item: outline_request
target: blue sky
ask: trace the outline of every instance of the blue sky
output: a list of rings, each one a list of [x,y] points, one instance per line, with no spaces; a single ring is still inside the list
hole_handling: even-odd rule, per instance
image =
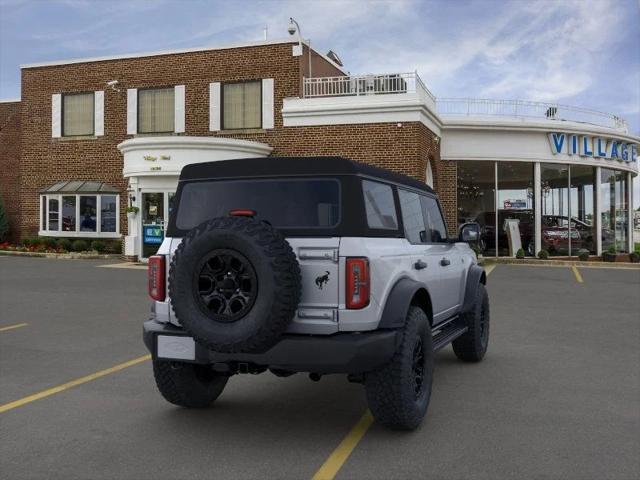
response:
[[[476,97],[554,101],[613,113],[628,119],[632,133],[640,134],[640,3],[636,0],[519,0],[515,1],[469,0],[420,1],[404,0],[383,1],[317,0],[295,1],[110,0],[0,0],[0,99],[20,96],[20,64],[61,59],[202,46],[262,40],[264,27],[268,26],[270,39],[285,38],[289,15],[300,23],[303,36],[322,52],[332,49],[339,54],[348,70],[353,73],[417,71],[430,89],[438,97]]]

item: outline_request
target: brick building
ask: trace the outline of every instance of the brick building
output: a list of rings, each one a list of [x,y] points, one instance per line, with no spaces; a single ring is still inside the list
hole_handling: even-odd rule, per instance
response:
[[[586,238],[591,230],[591,244],[580,244],[597,254],[612,241],[620,251],[628,250],[632,238],[630,216],[632,176],[637,174],[637,138],[628,134],[622,119],[597,112],[581,117],[586,110],[523,102],[517,103],[446,99],[437,101],[415,73],[351,76],[329,58],[290,39],[233,46],[63,61],[22,66],[21,101],[0,103],[0,186],[12,227],[13,240],[34,236],[124,239],[124,254],[144,258],[151,253],[166,221],[181,168],[188,163],[265,156],[298,156],[339,155],[404,173],[433,185],[440,197],[451,235],[462,221],[479,221],[487,231],[484,246],[488,254],[512,254],[503,226],[504,219],[517,219],[521,225],[520,245],[534,252],[545,246],[545,222],[552,217],[576,218],[588,226],[566,225],[567,234]],[[564,165],[569,183],[571,164],[579,184],[567,184],[558,166]],[[589,148],[570,151],[572,139],[588,141]],[[137,207],[140,212],[127,215],[126,207]],[[566,249],[579,246],[568,240]]]

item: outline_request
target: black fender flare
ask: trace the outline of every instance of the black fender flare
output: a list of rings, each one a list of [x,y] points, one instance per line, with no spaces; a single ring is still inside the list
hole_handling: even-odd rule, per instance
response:
[[[470,268],[467,276],[463,306],[461,311],[464,313],[468,312],[472,309],[479,283],[486,284],[486,274],[483,268],[478,265],[472,265]]]
[[[412,279],[406,277],[397,281],[391,290],[387,298],[378,328],[383,329],[391,329],[400,328],[404,326],[408,312],[414,297],[420,290],[424,290],[428,302],[430,305],[430,299],[425,285]],[[428,316],[432,312],[426,312]]]

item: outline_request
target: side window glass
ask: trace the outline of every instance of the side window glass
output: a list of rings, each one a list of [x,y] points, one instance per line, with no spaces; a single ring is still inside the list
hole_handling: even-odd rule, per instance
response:
[[[431,243],[439,243],[447,241],[447,236],[445,224],[437,202],[434,198],[425,196],[420,196],[421,200],[427,234],[427,241]]]
[[[406,191],[398,188],[402,217],[405,231],[405,235],[408,241],[413,244],[426,243],[425,221],[423,217],[423,212],[419,195],[415,193]]]
[[[370,228],[394,230],[398,228],[394,199],[392,189],[389,185],[371,181],[363,180],[362,182],[366,213],[368,225]]]

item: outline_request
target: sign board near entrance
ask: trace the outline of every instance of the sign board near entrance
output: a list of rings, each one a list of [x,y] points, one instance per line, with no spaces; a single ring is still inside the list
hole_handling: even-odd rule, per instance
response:
[[[164,238],[163,231],[163,227],[156,225],[143,225],[143,242],[146,244],[161,244]]]

